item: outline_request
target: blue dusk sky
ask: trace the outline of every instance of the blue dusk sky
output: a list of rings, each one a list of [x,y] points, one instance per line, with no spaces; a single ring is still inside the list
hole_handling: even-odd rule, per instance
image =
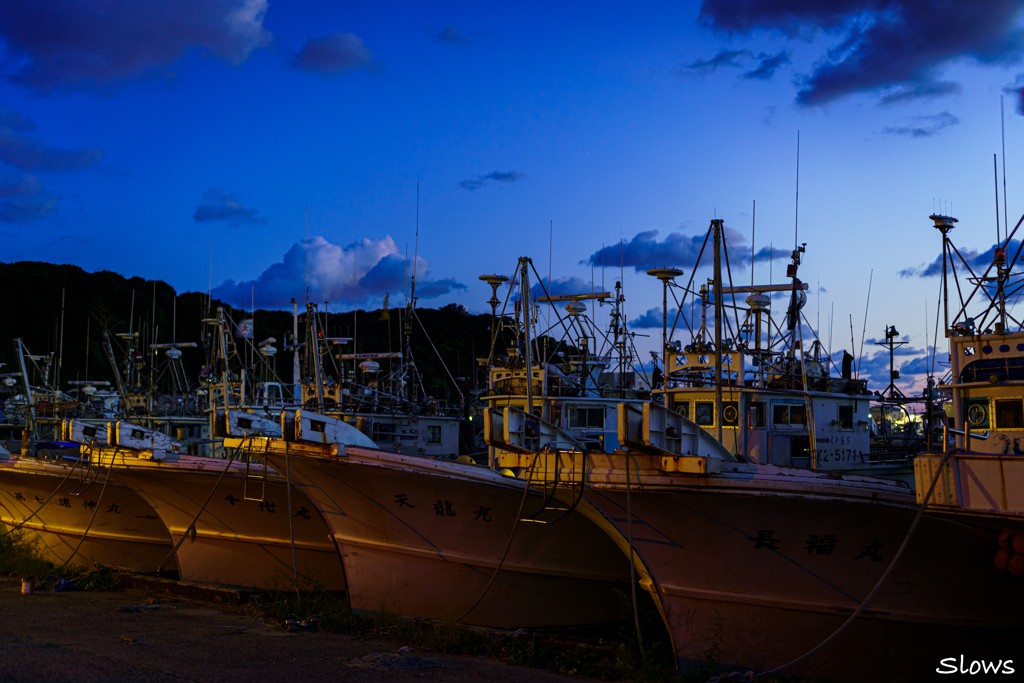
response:
[[[688,276],[711,218],[726,220],[734,279],[749,283],[753,201],[756,205],[755,280],[781,282],[794,240],[799,130],[799,242],[808,244],[800,276],[812,285],[805,314],[835,351],[859,345],[866,322],[864,372],[875,378],[884,365],[871,344],[892,323],[910,343],[897,363],[915,392],[934,324],[939,281],[932,269],[941,242],[927,215],[938,209],[961,219],[953,235],[961,250],[985,257],[996,241],[993,154],[998,153],[1002,196],[1000,97],[1005,97],[1006,173],[1010,224],[1024,212],[1023,0],[714,0],[668,3],[279,2],[272,0],[53,0],[4,0],[0,16],[0,260],[43,260],[164,280],[180,291],[208,289],[236,306],[278,307],[305,296],[308,221],[311,298],[340,310],[402,303],[407,254],[416,251],[417,179],[419,183],[418,293],[424,306],[455,302],[484,313],[490,293],[479,274],[512,272],[518,256],[529,256],[557,290],[590,289],[592,276],[609,289],[624,271],[627,314],[641,333],[644,356],[659,332],[660,285],[645,269],[665,265],[681,267]]]

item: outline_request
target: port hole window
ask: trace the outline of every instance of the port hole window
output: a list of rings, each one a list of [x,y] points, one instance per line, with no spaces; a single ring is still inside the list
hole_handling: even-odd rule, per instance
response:
[[[722,423],[724,427],[739,427],[739,407],[737,401],[724,401],[722,409]]]
[[[805,415],[805,406],[802,404],[777,404],[773,406],[773,424],[779,426],[802,426],[806,424]]]
[[[442,444],[442,430],[441,426],[427,426],[427,444]]]
[[[596,428],[600,429],[604,427],[604,408],[570,408],[569,413],[569,427],[575,429],[592,429]]]
[[[684,418],[690,419],[689,401],[684,402],[675,404],[675,411],[682,415]]]
[[[975,429],[989,429],[989,422],[988,399],[972,399],[968,401],[966,413],[969,427]]]
[[[1019,429],[1024,428],[1024,403],[1020,398],[1009,400],[995,400],[995,408],[996,428],[1001,429]]]
[[[763,428],[765,425],[765,406],[764,402],[756,401],[758,402],[751,402],[748,411],[748,428]]]
[[[854,418],[854,409],[853,405],[845,404],[840,404],[838,407],[837,426],[839,430],[846,431],[852,431]]]
[[[714,403],[709,401],[695,401],[695,421],[697,425],[704,426],[714,426]]]

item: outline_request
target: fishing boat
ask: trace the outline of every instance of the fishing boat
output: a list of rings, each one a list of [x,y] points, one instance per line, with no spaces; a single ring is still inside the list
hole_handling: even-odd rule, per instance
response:
[[[831,472],[840,471],[895,479],[913,485],[913,447],[895,448],[894,439],[872,441],[872,412],[902,410],[906,400],[893,385],[885,396],[868,393],[867,380],[853,377],[853,354],[846,353],[839,369],[802,314],[808,285],[797,277],[806,246],[796,245],[786,272],[789,283],[737,285],[727,279],[730,271],[724,220],[711,221],[694,272],[711,243],[713,278],[694,292],[693,278],[682,288],[673,281],[683,272],[670,268],[654,268],[647,272],[663,282],[663,381],[653,392],[667,407],[695,421],[742,461]],[[772,318],[772,296],[787,295],[789,300],[783,320]],[[682,290],[671,330],[668,326],[668,291]],[[692,337],[688,343],[672,338],[681,320]],[[688,299],[699,311],[699,321],[689,319],[685,312]],[[805,329],[815,337],[805,340]],[[709,330],[709,312],[712,318],[713,332]],[[887,343],[892,339],[887,326]]]
[[[990,542],[958,548],[958,552],[971,554],[991,572],[990,581],[1003,587],[1005,597],[1015,601],[1024,595],[1024,329],[1008,303],[1016,300],[1024,286],[1024,277],[1013,269],[1019,262],[1021,250],[1008,254],[1024,218],[996,244],[992,261],[983,273],[976,272],[963,258],[950,236],[958,219],[936,213],[930,217],[942,235],[943,257],[942,279],[944,332],[949,344],[950,382],[936,388],[949,397],[947,416],[943,429],[943,448],[922,453],[915,459],[915,472],[918,479],[918,503],[927,504],[930,516],[973,529]],[[950,318],[949,299],[951,281],[961,294],[955,314]],[[930,497],[920,484],[930,478],[939,481]],[[973,286],[962,287],[960,279]]]
[[[570,436],[512,407],[489,412],[484,421],[500,466],[519,473],[533,472],[533,482],[562,504],[580,498],[576,509],[602,528],[632,562],[639,586],[648,592],[661,612],[682,669],[710,658],[762,672],[782,667],[813,650],[855,613],[858,617],[834,640],[786,672],[832,680],[921,680],[934,672],[940,658],[955,650],[991,655],[1011,639],[1024,637],[1024,590],[999,577],[989,558],[978,558],[987,547],[995,548],[997,533],[927,515],[914,525],[920,509],[914,496],[898,482],[856,475],[742,462],[692,421],[651,403],[640,412],[625,403],[619,410],[620,440],[626,447],[613,453],[589,452],[580,444],[572,449],[544,448],[544,443],[572,443]],[[551,435],[539,441],[526,438],[536,430]],[[892,562],[909,535],[909,542],[898,563]]]
[[[559,294],[551,293],[528,256],[518,259],[502,312],[497,313],[497,288],[510,278],[494,275],[481,276],[492,288],[492,341],[490,355],[483,363],[488,369],[488,387],[479,401],[491,410],[512,405],[553,424],[575,439],[586,442],[590,449],[611,452],[618,448],[616,424],[616,405],[625,400],[638,407],[650,399],[650,378],[636,368],[637,356],[623,310],[625,299],[620,281],[616,283],[615,290]],[[588,312],[587,302],[609,309],[607,329],[602,329]],[[543,305],[549,305],[547,330],[539,331]],[[503,351],[497,346],[503,332],[512,332]],[[511,316],[505,313],[512,294],[517,295]],[[564,313],[557,307],[564,303]]]
[[[483,423],[498,466],[531,479],[557,501],[579,500],[576,509],[602,527],[631,560],[638,582],[659,606],[681,666],[714,658],[744,668],[854,681],[910,681],[936,678],[940,662],[951,657],[995,662],[1008,660],[1024,635],[1024,507],[1015,495],[1018,459],[1012,452],[1015,437],[1024,435],[1024,411],[1014,353],[1024,353],[1024,333],[977,333],[977,324],[991,318],[954,319],[950,347],[963,358],[954,368],[952,412],[962,416],[962,429],[949,428],[963,448],[983,443],[973,451],[923,454],[915,458],[916,494],[900,481],[864,476],[856,472],[748,460],[737,440],[718,439],[705,427],[721,425],[727,405],[723,397],[711,404],[718,421],[706,426],[654,402],[640,408],[624,403],[617,408],[620,449],[606,453],[515,407],[488,410]],[[727,354],[706,349],[704,363],[718,374],[729,372]],[[979,290],[1012,280],[1004,260],[997,275],[974,278]],[[813,393],[791,404],[819,408],[829,404]],[[728,397],[727,382],[718,382],[717,391]]]
[[[33,542],[40,557],[58,565],[68,564],[85,565],[96,563],[124,567],[140,571],[156,571],[171,549],[171,539],[166,527],[147,502],[132,490],[107,474],[83,457],[62,456],[58,460],[14,455],[0,450],[0,520],[8,532],[18,530]]]
[[[158,431],[122,421],[112,422],[105,428],[74,420],[64,422],[64,439],[81,444],[92,466],[104,470],[148,504],[152,513],[166,529],[174,549],[165,550],[156,568],[175,570],[184,581],[254,588],[283,588],[295,585],[308,589],[345,590],[344,569],[324,521],[307,497],[264,462],[257,465],[249,449],[252,434],[273,433],[276,424],[253,414],[221,411],[217,432],[223,438],[234,438],[240,443],[227,459],[189,455],[186,445]]]
[[[610,537],[571,507],[555,504],[525,480],[475,464],[386,452],[342,420],[300,409],[283,413],[282,437],[253,437],[253,451],[283,473],[308,496],[326,522],[343,560],[352,607],[358,610],[382,610],[407,616],[462,621],[469,624],[506,628],[555,626],[612,622],[622,615],[616,591],[628,588],[628,567]],[[243,441],[227,439],[227,447],[238,447]],[[561,520],[556,524],[544,523],[553,516]]]
[[[77,408],[78,403],[49,384],[52,356],[41,357],[30,354],[21,339],[14,339],[20,371],[5,374],[3,381],[9,388],[21,383],[21,394],[8,402],[5,417],[8,429],[21,435],[16,455],[0,446],[0,520],[8,531],[18,530],[32,541],[41,557],[58,565],[95,563],[120,566],[142,571],[155,571],[172,547],[168,531],[151,507],[133,491],[95,466],[74,443],[38,441],[41,425]],[[32,378],[39,378],[43,385],[33,384]]]
[[[426,396],[413,355],[411,340],[411,325],[416,316],[414,294],[405,310],[403,351],[346,353],[339,348],[353,342],[352,338],[332,338],[324,334],[326,313],[318,311],[316,304],[306,304],[304,342],[292,346],[296,352],[293,369],[297,396],[300,400],[290,405],[282,405],[282,409],[299,407],[346,421],[370,437],[373,442],[390,452],[438,458],[455,459],[466,448],[460,442],[460,425],[464,417]],[[297,308],[293,313],[293,336],[298,337]],[[393,364],[390,373],[381,373],[381,362]]]

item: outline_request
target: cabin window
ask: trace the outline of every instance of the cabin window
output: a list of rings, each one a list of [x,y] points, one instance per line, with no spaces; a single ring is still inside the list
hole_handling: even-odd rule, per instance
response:
[[[805,415],[805,406],[802,404],[775,404],[773,407],[773,425],[780,425],[802,426],[806,424]]]
[[[840,404],[838,407],[837,426],[839,430],[851,431],[853,429],[854,411],[853,405],[847,404]]]
[[[570,408],[569,413],[569,427],[576,429],[587,429],[596,428],[603,429],[604,425],[604,408]]]
[[[427,426],[427,444],[442,444],[442,430],[441,426]]]
[[[977,429],[989,429],[989,409],[987,397],[978,399],[970,399],[967,403],[967,418],[970,428]]]
[[[709,401],[695,401],[695,423],[701,426],[714,426],[714,403]]]
[[[761,401],[751,402],[748,411],[748,428],[763,428],[765,425],[765,404]]]
[[[724,401],[722,409],[722,423],[724,427],[739,427],[739,406],[737,401]]]
[[[1020,398],[1008,400],[995,400],[995,427],[1001,429],[1019,429],[1024,428],[1024,403]]]

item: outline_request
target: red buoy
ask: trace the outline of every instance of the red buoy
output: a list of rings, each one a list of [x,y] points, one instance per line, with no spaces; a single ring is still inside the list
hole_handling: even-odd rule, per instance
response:
[[[1011,575],[1018,577],[1024,576],[1024,556],[1020,555],[1015,555],[1009,559],[1008,570]]]
[[[1002,550],[1006,550],[1008,551],[1012,549],[1011,544],[1013,533],[1008,530],[1002,530],[998,537],[998,547]]]

